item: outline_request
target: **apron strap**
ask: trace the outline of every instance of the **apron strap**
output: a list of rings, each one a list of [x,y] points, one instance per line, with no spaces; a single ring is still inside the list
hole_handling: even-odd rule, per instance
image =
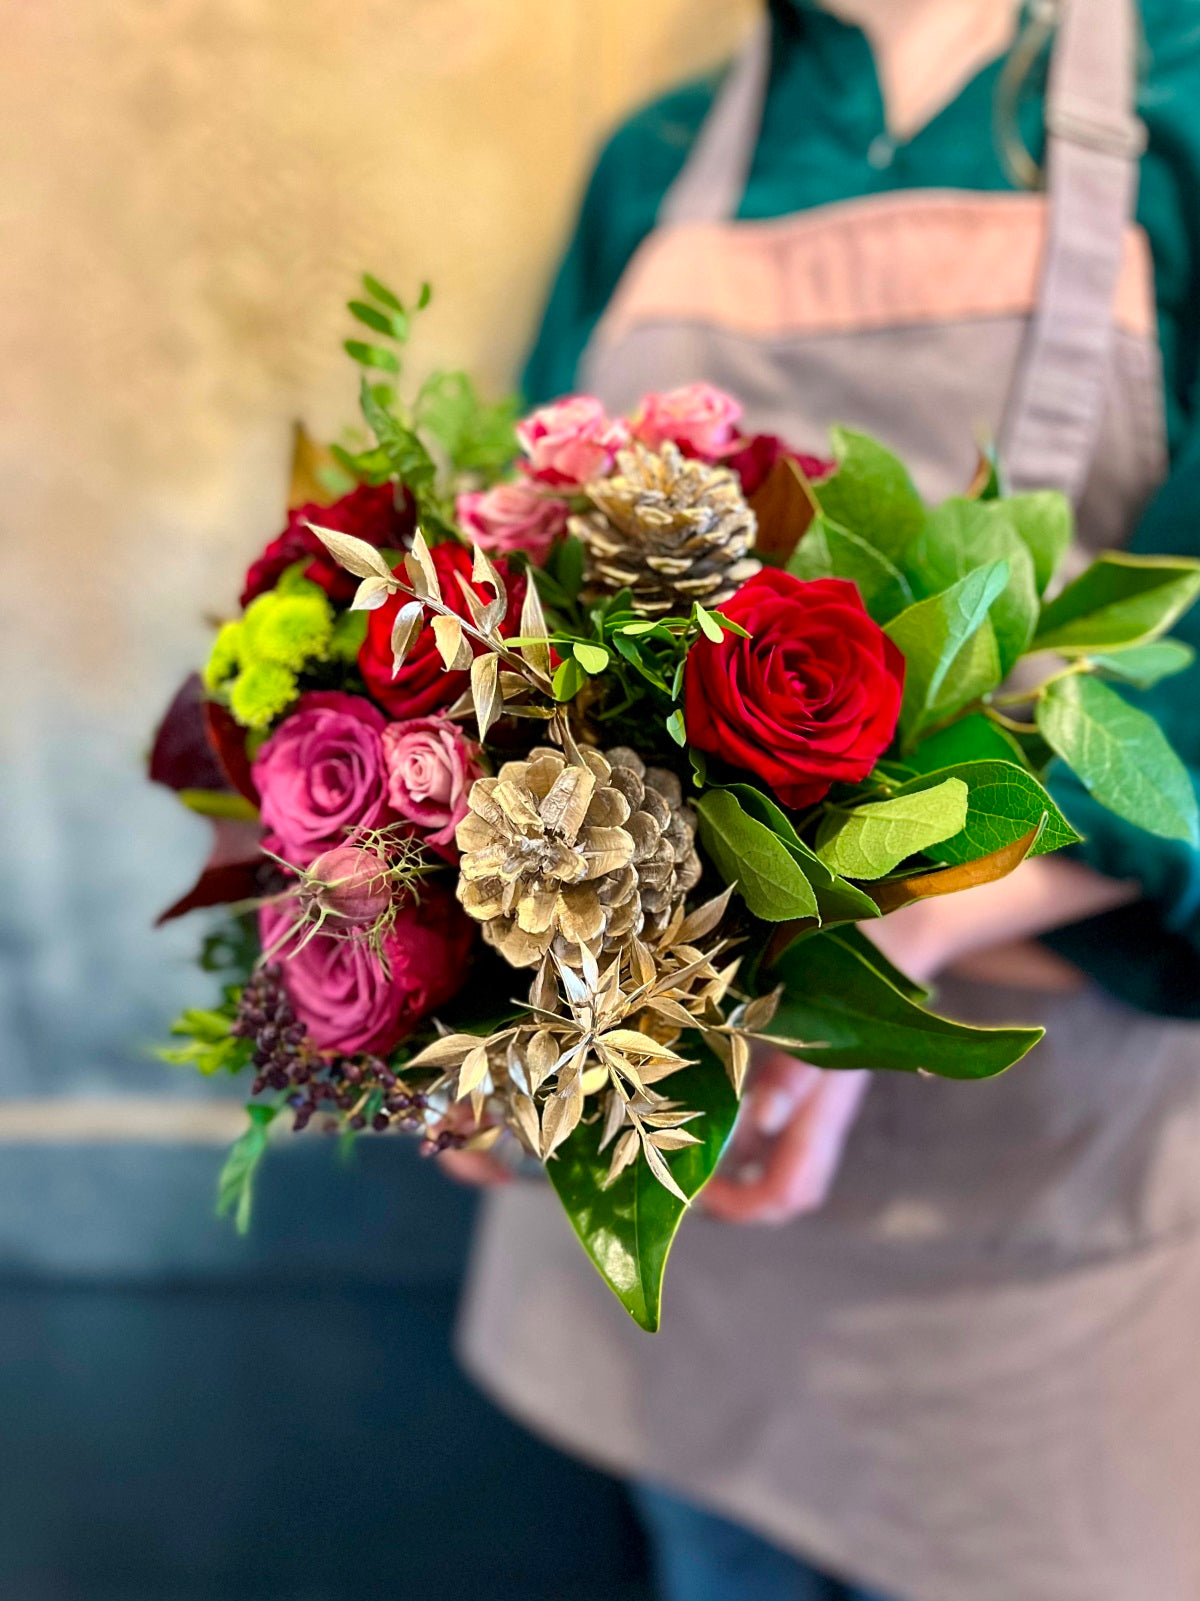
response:
[[[657,218],[659,226],[682,223],[723,221],[735,216],[746,186],[759,133],[770,65],[770,21],[765,18],[753,31],[743,51],[728,72],[715,101],[700,130],[684,168],[660,203]]]
[[[1038,303],[1013,387],[1000,442],[1000,459],[1013,489],[1057,488],[1078,499],[1097,444],[1113,337],[1113,306],[1127,226],[1134,213],[1144,129],[1134,115],[1136,54],[1133,0],[1060,0],[1060,20],[1046,95],[1048,226]]]

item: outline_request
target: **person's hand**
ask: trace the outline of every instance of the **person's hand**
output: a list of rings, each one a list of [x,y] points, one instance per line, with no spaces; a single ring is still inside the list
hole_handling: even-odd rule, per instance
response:
[[[436,1159],[443,1172],[460,1183],[475,1187],[491,1187],[511,1183],[514,1178],[513,1170],[503,1162],[485,1151],[451,1150],[438,1153]]]
[[[869,1072],[819,1069],[774,1048],[753,1066],[729,1152],[702,1195],[702,1205],[710,1214],[729,1222],[782,1224],[823,1205],[839,1165],[843,1147],[870,1079]]]

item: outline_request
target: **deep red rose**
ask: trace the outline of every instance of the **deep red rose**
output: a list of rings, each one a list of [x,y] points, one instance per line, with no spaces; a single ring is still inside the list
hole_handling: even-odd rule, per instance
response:
[[[383,606],[370,612],[366,637],[358,655],[359,666],[370,693],[395,718],[419,717],[453,702],[468,687],[469,673],[444,669],[431,624],[428,617],[398,674],[393,677],[392,626],[398,609],[413,597],[404,592],[390,598]],[[444,601],[466,620],[470,618],[459,580],[469,582],[474,558],[465,546],[449,540],[432,548],[431,557],[439,578]],[[517,628],[526,588],[525,575],[512,570],[503,558],[493,562],[508,591],[509,605],[502,631],[511,635]],[[494,598],[489,588],[472,584],[475,593],[486,603]]]
[[[719,644],[702,639],[689,652],[685,676],[686,720],[689,742],[761,777],[788,807],[802,808],[820,801],[834,782],[863,780],[892,738],[900,710],[905,666],[903,655],[867,613],[854,583],[832,578],[803,581],[777,569],[765,569],[741,587],[720,611],[752,634],[750,640],[726,633]]]
[[[388,483],[377,486],[359,486],[327,507],[311,502],[290,510],[286,528],[248,569],[241,599],[243,607],[260,594],[274,587],[288,566],[309,556],[304,576],[319,585],[337,605],[349,605],[359,581],[335,563],[314,533],[305,525],[307,521],[363,539],[377,548],[407,549],[415,526],[413,503],[408,491]]]
[[[744,495],[749,498],[761,487],[778,460],[789,457],[795,460],[809,480],[816,482],[828,476],[834,470],[835,462],[793,450],[779,435],[759,434],[738,440],[734,449],[722,456],[721,464],[734,470],[740,478]]]

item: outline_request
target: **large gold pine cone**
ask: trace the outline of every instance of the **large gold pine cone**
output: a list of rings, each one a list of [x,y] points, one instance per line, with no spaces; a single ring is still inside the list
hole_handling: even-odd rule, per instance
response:
[[[719,606],[762,566],[752,554],[757,528],[755,515],[745,500],[738,478],[730,469],[683,456],[676,445],[666,441],[657,452],[637,443],[618,453],[616,473],[586,486],[594,509],[570,518],[569,530],[584,542],[586,590],[594,596],[630,588],[637,608],[653,616],[687,611],[695,600],[707,606]]]

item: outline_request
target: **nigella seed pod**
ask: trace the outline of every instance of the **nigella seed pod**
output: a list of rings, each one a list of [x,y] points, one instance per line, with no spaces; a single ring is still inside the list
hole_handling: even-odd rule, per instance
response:
[[[376,851],[358,845],[348,844],[329,849],[311,863],[305,875],[316,905],[325,913],[355,924],[372,924],[385,915],[393,901],[388,862]]]

